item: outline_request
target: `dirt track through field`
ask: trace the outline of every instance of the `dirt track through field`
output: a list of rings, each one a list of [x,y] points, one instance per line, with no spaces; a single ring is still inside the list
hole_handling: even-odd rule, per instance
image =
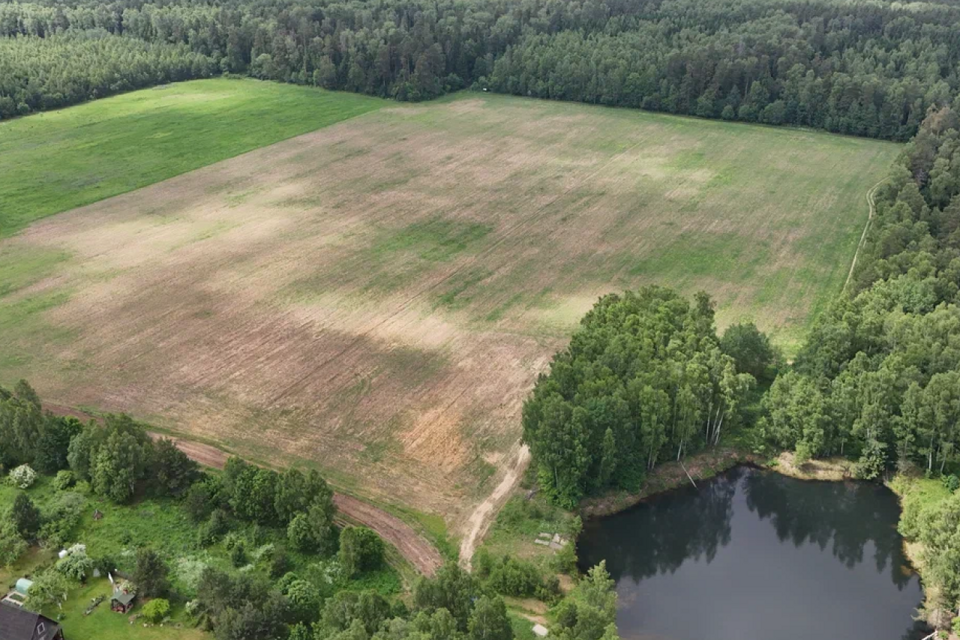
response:
[[[408,562],[422,575],[432,576],[442,563],[442,557],[436,547],[405,522],[380,508],[339,492],[334,492],[334,501],[343,517],[340,523],[357,523],[372,529],[386,542],[395,547],[404,559]],[[223,470],[229,457],[227,453],[214,446],[157,432],[147,432],[152,439],[168,438],[191,459],[203,466]],[[46,403],[44,409],[58,415],[75,417],[84,422],[88,421],[94,417],[85,412],[65,406]]]
[[[467,521],[467,534],[462,541],[460,549],[460,562],[468,570],[472,570],[472,558],[479,544],[499,511],[521,479],[530,461],[530,449],[525,445],[518,443],[518,452],[515,460],[509,468],[501,481],[490,495],[479,505],[475,509]]]
[[[867,192],[866,199],[868,206],[868,217],[859,241],[846,279],[843,288],[845,290],[853,276],[859,256],[865,244],[868,231],[872,222],[875,211],[875,196],[876,192],[879,188],[888,179],[884,179],[877,183]]]
[[[439,515],[474,547],[513,482],[523,400],[585,311],[604,293],[654,282],[676,286],[688,294],[702,288],[716,297],[723,323],[748,315],[768,330],[796,331],[820,301],[841,286],[862,225],[861,195],[893,157],[896,147],[870,141],[494,96],[471,96],[449,101],[384,109],[148,187],[42,221],[0,244],[0,268],[30,260],[39,266],[0,297],[0,381],[29,378],[43,396],[66,406],[129,413],[152,424],[279,467],[310,459],[336,484],[376,503],[403,504],[428,516]]]
[[[434,546],[414,530],[411,526],[384,510],[350,496],[338,492],[334,493],[334,501],[340,513],[346,517],[346,522],[357,523],[372,529],[386,542],[394,546],[405,560],[407,560],[422,575],[432,576],[442,563],[442,557]],[[221,450],[210,445],[175,437],[170,437],[176,446],[189,457],[202,465],[222,470],[229,456]],[[169,437],[162,434],[150,432],[152,438]]]

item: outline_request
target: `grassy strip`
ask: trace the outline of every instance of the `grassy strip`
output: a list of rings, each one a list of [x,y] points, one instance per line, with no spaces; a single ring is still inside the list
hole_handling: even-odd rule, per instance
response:
[[[57,111],[42,113],[0,124],[0,227],[0,237],[12,234],[37,219],[142,187],[300,134],[306,133],[379,108],[386,101],[354,94],[332,92],[286,84],[221,78],[186,82],[137,91]]]

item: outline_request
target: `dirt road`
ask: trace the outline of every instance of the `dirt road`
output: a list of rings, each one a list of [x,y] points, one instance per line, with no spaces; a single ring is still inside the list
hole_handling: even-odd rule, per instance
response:
[[[349,520],[363,525],[377,532],[382,539],[395,547],[406,560],[422,574],[431,576],[442,563],[442,558],[436,548],[415,531],[412,527],[396,517],[379,508],[353,497],[340,493],[334,493],[334,501],[339,511]],[[171,437],[178,449],[200,464],[219,469],[223,468],[229,456],[221,450],[213,446],[179,438]],[[158,438],[164,434],[150,432],[151,437]]]
[[[530,460],[530,454],[528,446],[518,443],[519,447],[513,463],[501,481],[491,494],[474,510],[467,522],[468,532],[461,545],[460,552],[460,563],[470,571],[472,558],[477,546],[492,523],[496,515],[522,477]]]
[[[383,540],[394,546],[406,560],[422,574],[433,575],[443,560],[436,548],[405,522],[381,509],[350,496],[335,492],[334,501],[341,513],[349,520],[363,525],[377,532]],[[153,432],[147,432],[152,438],[169,437],[181,451],[197,463],[211,468],[222,469],[230,455],[220,449],[211,445]],[[84,421],[89,420],[92,416],[66,406],[51,404],[45,404],[44,408],[57,414],[75,417]]]
[[[386,541],[393,545],[401,554],[408,561],[423,575],[433,575],[443,562],[442,558],[436,548],[400,519],[370,504],[343,494],[335,493],[334,501],[341,513],[345,514],[348,518],[374,530]]]

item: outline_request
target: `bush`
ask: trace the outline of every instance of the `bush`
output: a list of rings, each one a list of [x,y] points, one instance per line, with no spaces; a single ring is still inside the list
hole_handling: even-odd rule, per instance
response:
[[[77,544],[68,549],[64,557],[59,559],[55,565],[55,570],[66,577],[79,582],[85,581],[87,575],[93,571],[94,567],[94,561],[87,555],[85,545]]]
[[[39,533],[39,538],[45,542],[46,546],[60,548],[73,538],[74,530],[81,520],[83,510],[86,500],[84,496],[72,491],[62,491],[56,495],[54,500],[43,510],[41,519],[43,523]]]
[[[41,522],[41,517],[39,511],[29,496],[22,492],[17,494],[11,510],[11,517],[14,524],[19,535],[26,540],[33,540],[40,528]]]
[[[956,492],[960,486],[960,478],[953,474],[946,476],[942,477],[942,482],[944,487],[946,488],[952,493]]]
[[[351,577],[364,572],[377,569],[382,565],[384,545],[381,539],[373,530],[363,527],[352,527],[348,526],[342,532],[341,536],[339,557],[340,563],[346,575]]]
[[[161,598],[156,598],[146,603],[143,608],[141,614],[145,618],[150,622],[156,624],[166,618],[170,610],[170,605],[168,600]]]
[[[306,515],[301,513],[296,515],[290,522],[287,527],[287,536],[290,543],[296,550],[303,552],[312,551],[315,543],[313,533],[308,521]]]
[[[75,477],[72,471],[68,470],[58,471],[53,481],[53,486],[56,490],[61,491],[68,489],[74,485],[76,481]]]
[[[136,565],[133,576],[133,580],[137,587],[137,592],[143,597],[161,597],[166,595],[169,589],[168,568],[157,552],[147,548],[142,548],[137,551],[136,560]]]
[[[100,575],[105,577],[108,573],[112,574],[116,573],[118,564],[115,558],[109,555],[105,555],[93,559],[93,568],[100,573]]]
[[[183,502],[184,508],[193,522],[199,523],[209,518],[214,510],[217,509],[220,499],[221,484],[218,478],[209,475],[201,481],[193,484],[187,492]]]
[[[27,549],[28,545],[18,533],[12,519],[5,519],[0,522],[0,567],[10,565],[17,561]]]
[[[232,563],[234,567],[239,568],[247,564],[247,556],[244,544],[242,540],[236,543],[231,550],[230,557]]]
[[[208,521],[199,529],[199,542],[201,546],[208,546],[214,543],[223,536],[228,533],[230,526],[229,516],[224,510],[218,508],[212,512]],[[232,537],[227,540],[227,545],[233,545]]]
[[[538,590],[542,585],[542,580],[539,569],[531,563],[507,556],[504,556],[500,562],[494,564],[489,573],[489,585],[499,594],[518,597],[528,597],[536,595]]]
[[[36,480],[37,476],[36,472],[27,464],[23,464],[13,469],[9,475],[10,480],[13,485],[21,489],[26,489],[33,485]]]
[[[269,575],[271,579],[276,579],[284,575],[292,568],[292,564],[287,555],[282,550],[275,550],[272,556],[269,568]]]

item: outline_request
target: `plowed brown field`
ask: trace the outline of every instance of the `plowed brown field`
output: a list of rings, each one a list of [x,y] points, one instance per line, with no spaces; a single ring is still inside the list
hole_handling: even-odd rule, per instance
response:
[[[461,527],[475,504],[500,483],[497,470],[518,440],[523,397],[597,295],[650,282],[708,291],[719,301],[721,321],[748,315],[788,344],[819,306],[841,286],[868,211],[863,198],[898,152],[894,145],[818,134],[493,96],[469,95],[439,103],[388,108],[40,222],[0,244],[0,266],[21,264],[14,286],[0,289],[0,383],[26,377],[49,399],[62,405],[121,411],[262,461],[318,464],[335,482],[358,493],[440,514]]]

